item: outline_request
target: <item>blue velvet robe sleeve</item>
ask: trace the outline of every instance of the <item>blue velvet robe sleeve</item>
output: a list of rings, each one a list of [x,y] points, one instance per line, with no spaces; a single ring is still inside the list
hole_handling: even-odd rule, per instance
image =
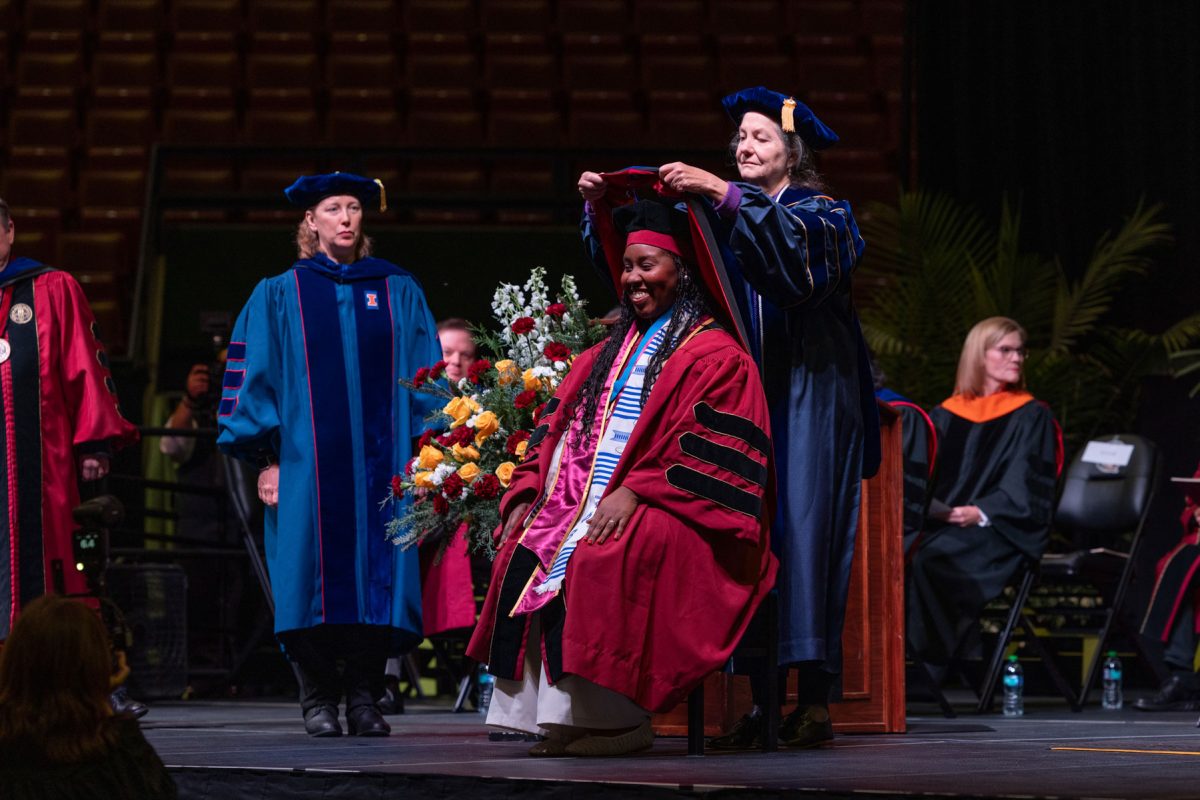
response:
[[[280,405],[277,393],[279,382],[281,356],[274,315],[279,311],[271,305],[269,281],[264,280],[257,285],[235,323],[229,346],[219,414],[220,426],[219,444],[222,450],[235,457],[258,462],[268,458],[277,459],[279,454]]]
[[[865,247],[848,203],[820,195],[808,195],[790,189],[779,203],[751,184],[736,183],[742,194],[740,207],[733,221],[728,241],[746,280],[761,295],[771,298],[776,307],[787,310],[816,305],[835,292],[848,287],[850,277]]]

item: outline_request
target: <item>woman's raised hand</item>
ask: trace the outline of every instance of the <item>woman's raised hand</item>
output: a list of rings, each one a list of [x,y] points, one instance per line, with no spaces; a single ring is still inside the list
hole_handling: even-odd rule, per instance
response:
[[[607,183],[603,177],[595,172],[586,171],[581,174],[578,183],[578,188],[581,195],[586,201],[593,202],[597,201],[603,198],[607,190]]]

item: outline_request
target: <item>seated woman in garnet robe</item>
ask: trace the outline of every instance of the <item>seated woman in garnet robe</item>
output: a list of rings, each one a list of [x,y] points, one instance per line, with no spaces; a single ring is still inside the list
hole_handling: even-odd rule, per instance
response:
[[[487,724],[549,737],[532,748],[531,755],[617,755],[649,748],[654,738],[648,715],[669,709],[728,658],[757,605],[773,583],[776,564],[768,543],[768,518],[774,501],[767,405],[754,361],[717,319],[728,313],[703,288],[713,264],[693,265],[686,215],[661,202],[641,201],[614,211],[611,252],[624,254],[615,282],[622,288],[621,315],[606,340],[578,356],[532,436],[526,460],[515,471],[501,507],[501,540],[488,595],[468,653],[497,676]]]

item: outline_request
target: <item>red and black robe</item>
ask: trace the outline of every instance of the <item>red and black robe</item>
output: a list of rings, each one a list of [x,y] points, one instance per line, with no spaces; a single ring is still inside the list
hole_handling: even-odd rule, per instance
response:
[[[1143,633],[1165,642],[1169,639],[1171,630],[1177,623],[1193,625],[1196,632],[1200,633],[1200,603],[1195,603],[1196,595],[1200,593],[1200,582],[1196,581],[1197,572],[1200,568],[1200,525],[1196,518],[1197,504],[1189,497],[1181,514],[1182,535],[1179,541],[1157,564],[1154,592],[1142,627]],[[1193,600],[1193,619],[1188,621],[1177,620],[1179,610],[1189,598]],[[1194,476],[1200,479],[1200,465]]]
[[[22,606],[60,583],[68,595],[85,591],[84,576],[74,569],[71,536],[73,528],[72,510],[78,505],[77,460],[80,455],[107,451],[137,440],[137,429],[121,416],[105,350],[98,336],[95,321],[79,284],[68,274],[27,259],[15,259],[0,274],[0,323],[11,354],[0,365],[0,491],[8,513],[0,514],[0,639],[5,639]]]
[[[672,708],[708,674],[726,662],[762,598],[774,583],[777,563],[769,548],[768,533],[774,486],[767,406],[754,362],[729,334],[714,327],[692,335],[665,361],[605,493],[623,486],[636,493],[640,501],[621,539],[594,546],[582,543],[571,557],[561,593],[540,611],[543,662],[551,682],[572,673],[626,696],[651,712]],[[539,565],[537,556],[514,535],[498,550],[489,593],[467,653],[499,677],[520,680],[530,615],[510,613]],[[521,502],[534,502],[545,489],[554,450],[570,422],[565,413],[584,384],[601,344],[579,355],[533,435],[526,460],[517,468],[502,503],[502,520]]]

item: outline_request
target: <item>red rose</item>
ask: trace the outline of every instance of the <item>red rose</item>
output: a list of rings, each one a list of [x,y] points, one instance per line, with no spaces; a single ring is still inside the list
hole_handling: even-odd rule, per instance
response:
[[[516,455],[518,444],[524,441],[528,441],[530,437],[530,433],[524,430],[520,430],[510,435],[506,441],[506,449],[509,454]]]
[[[543,403],[536,408],[533,412],[533,421],[535,425],[538,424],[543,411],[546,405],[547,404]]]
[[[440,379],[447,365],[444,360],[440,360],[429,370],[429,377],[434,380]]]
[[[465,486],[465,481],[455,473],[446,477],[442,484],[442,494],[449,499],[457,499],[461,497]]]
[[[522,335],[530,332],[535,326],[535,321],[530,317],[522,317],[515,320],[511,325],[511,330],[518,335]]]
[[[545,310],[545,314],[556,319],[560,319],[568,310],[565,304],[559,303],[555,303],[548,306]]]
[[[553,361],[566,361],[572,354],[572,350],[567,345],[557,342],[550,342],[545,347],[543,351],[544,355],[549,359]]]
[[[533,404],[537,398],[537,390],[527,390],[518,394],[514,400],[514,406],[518,409],[523,409]]]
[[[394,475],[391,481],[391,488],[393,496],[398,498],[402,496],[404,491],[402,483],[402,476],[398,475]]]
[[[432,429],[426,429],[421,435],[418,441],[418,450],[430,444],[436,432]]]
[[[490,499],[496,497],[500,493],[501,487],[499,479],[494,474],[488,474],[476,481],[473,485],[473,491],[476,496],[481,499]]]
[[[479,384],[484,373],[492,368],[492,363],[486,359],[479,359],[472,364],[468,371],[468,378],[472,383]]]
[[[443,515],[449,512],[449,504],[447,500],[439,494],[440,495],[434,495],[433,500],[433,509],[436,514]]]
[[[424,384],[430,373],[429,367],[421,367],[417,372],[413,378],[412,382],[419,386]]]

